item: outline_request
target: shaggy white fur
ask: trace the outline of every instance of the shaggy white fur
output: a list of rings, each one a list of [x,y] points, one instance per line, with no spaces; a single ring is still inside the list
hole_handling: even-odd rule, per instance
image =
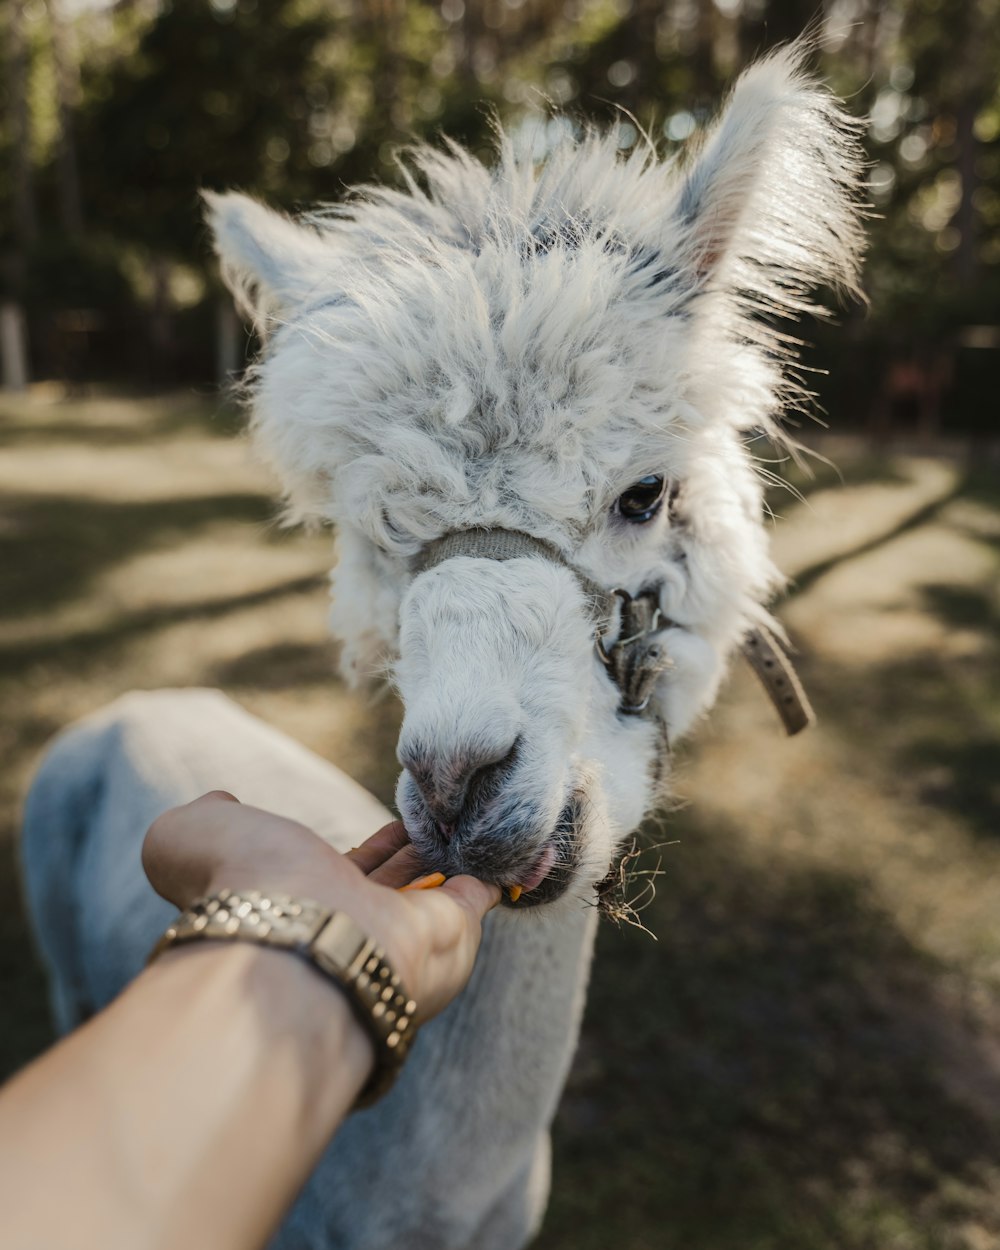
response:
[[[672,667],[659,683],[655,704],[673,741],[714,699],[727,660],[781,580],[768,556],[760,483],[743,437],[749,430],[778,434],[779,413],[802,393],[784,369],[795,349],[777,318],[813,308],[808,292],[820,284],[855,287],[861,241],[856,196],[861,161],[857,125],[802,71],[803,47],[776,52],[740,77],[720,121],[685,162],[659,161],[651,146],[620,155],[614,134],[563,134],[541,165],[498,130],[496,164],[488,169],[455,145],[411,151],[402,190],[372,187],[297,224],[240,195],[207,197],[224,273],[269,340],[252,380],[253,426],[258,444],[282,477],[292,515],[335,523],[339,551],[332,617],[349,677],[391,669],[408,710],[402,735],[439,760],[494,750],[499,716],[510,744],[521,736],[520,766],[511,779],[529,832],[511,851],[507,883],[552,833],[553,812],[583,786],[592,817],[583,823],[577,881],[583,886],[604,874],[616,844],[653,800],[659,739],[646,724],[617,718],[605,674],[587,651],[573,578],[533,560],[438,569],[414,578],[413,558],[427,542],[453,529],[499,526],[545,538],[603,586],[659,587]],[[646,525],[628,524],[613,508],[622,491],[651,472],[665,475],[676,486],[674,503]],[[405,774],[398,796],[403,814],[417,827],[421,800]],[[446,866],[483,868],[479,859],[452,852]]]
[[[538,1229],[548,1189],[548,1131],[578,1031],[594,927],[593,889],[665,780],[662,726],[674,740],[712,703],[728,659],[782,580],[769,559],[760,480],[747,444],[753,430],[779,436],[779,414],[803,395],[789,369],[795,350],[779,319],[809,311],[815,286],[856,286],[860,240],[858,127],[802,69],[802,45],[775,53],[742,75],[717,126],[684,162],[660,162],[648,147],[622,157],[612,136],[568,133],[539,165],[498,131],[496,165],[488,169],[455,146],[411,152],[405,191],[370,188],[297,224],[239,195],[207,196],[224,273],[268,341],[250,387],[256,441],[281,475],[292,516],[333,522],[338,546],[332,619],[349,677],[389,671],[405,702],[398,801],[412,835],[430,859],[515,885],[547,866],[548,876],[516,905],[491,914],[473,982],[450,1009],[421,1032],[400,1084],[383,1103],[344,1125],[278,1239],[281,1248],[516,1250]],[[147,695],[72,733],[44,765],[25,823],[25,870],[65,1019],[102,1003],[140,963],[163,919],[140,875],[135,831],[156,811],[161,774],[173,767],[186,787],[227,785],[285,809],[301,778],[319,812],[357,808],[345,779],[281,752],[269,733],[207,695]],[[442,533],[477,526],[519,529],[547,541],[604,588],[657,589],[669,625],[660,638],[672,662],[656,690],[654,719],[619,714],[619,694],[597,659],[581,586],[568,568],[542,559],[451,559],[419,573],[417,554]],[[627,487],[653,473],[672,483],[670,502],[646,523],[630,523],[614,505]],[[108,795],[108,810],[80,828],[89,793]],[[231,775],[212,764],[224,747]]]

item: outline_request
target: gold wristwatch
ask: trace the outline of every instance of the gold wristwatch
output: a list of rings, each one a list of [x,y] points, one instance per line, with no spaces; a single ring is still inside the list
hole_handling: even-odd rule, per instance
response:
[[[369,1106],[391,1087],[406,1057],[414,1035],[415,1002],[409,996],[381,948],[347,914],[329,909],[316,901],[262,893],[256,890],[236,891],[225,889],[196,901],[176,918],[152,950],[149,963],[169,948],[201,939],[244,940],[297,953],[344,992],[357,1018],[374,1043],[375,1067],[358,1100],[357,1107]]]

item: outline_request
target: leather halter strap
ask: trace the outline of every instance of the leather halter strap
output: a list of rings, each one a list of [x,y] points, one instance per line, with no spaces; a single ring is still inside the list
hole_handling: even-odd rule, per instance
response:
[[[655,592],[648,591],[634,597],[620,589],[606,590],[566,558],[554,545],[521,531],[495,527],[451,531],[426,545],[415,560],[414,573],[422,573],[458,556],[503,561],[527,557],[544,558],[571,571],[583,591],[595,624],[595,639],[598,656],[622,694],[621,713],[644,714],[650,707],[652,691],[661,673],[669,669],[669,656],[656,640],[656,635],[677,624],[660,613]],[[814,724],[815,716],[783,642],[764,626],[756,626],[745,635],[741,649],[779,715],[789,737]],[[603,640],[620,606],[619,638],[607,648]]]
[[[741,648],[743,655],[757,676],[780,717],[788,736],[793,736],[815,723],[815,714],[785,645],[773,632],[761,625],[752,629],[745,635]]]
[[[526,557],[540,557],[568,569],[580,584],[595,617],[607,627],[613,616],[616,602],[614,594],[607,591],[565,558],[555,545],[523,532],[501,528],[475,528],[452,531],[426,545],[418,556],[415,571],[424,572],[451,558],[459,556],[504,561]]]

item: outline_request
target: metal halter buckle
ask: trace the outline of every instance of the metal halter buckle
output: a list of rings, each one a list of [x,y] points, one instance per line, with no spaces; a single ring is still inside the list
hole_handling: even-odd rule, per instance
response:
[[[647,590],[634,597],[622,588],[616,588],[611,592],[620,602],[618,637],[609,647],[605,645],[606,628],[598,630],[595,639],[596,654],[623,695],[618,711],[627,715],[639,715],[647,711],[657,679],[672,663],[659,643],[650,638],[675,623],[661,613],[656,590]]]

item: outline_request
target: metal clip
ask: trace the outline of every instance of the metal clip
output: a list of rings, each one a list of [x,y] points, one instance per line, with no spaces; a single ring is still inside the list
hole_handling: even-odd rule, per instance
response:
[[[621,601],[619,638],[607,648],[604,641],[605,630],[597,631],[595,645],[598,656],[622,694],[619,713],[637,716],[647,710],[656,681],[671,662],[656,642],[646,642],[648,637],[674,624],[660,612],[656,591],[646,591],[634,597],[621,587],[610,592]]]

